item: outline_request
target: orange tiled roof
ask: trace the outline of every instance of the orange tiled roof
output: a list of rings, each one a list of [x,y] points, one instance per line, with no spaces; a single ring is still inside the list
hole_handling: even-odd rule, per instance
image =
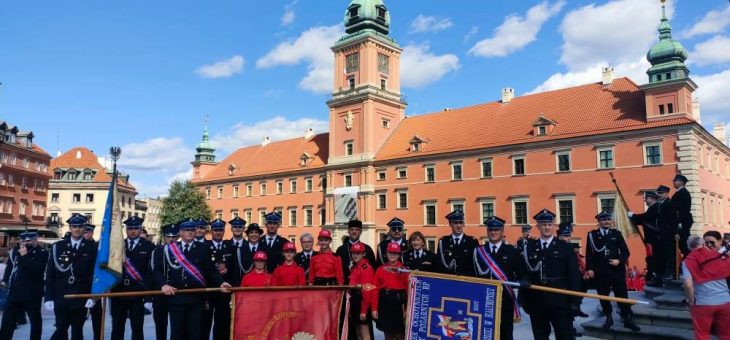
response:
[[[264,146],[256,145],[240,148],[223,160],[201,180],[205,181],[235,177],[242,177],[307,169],[319,168],[324,166],[328,158],[328,133],[317,134],[308,140],[301,137],[280,141],[272,142]],[[312,157],[307,166],[300,166],[301,157],[305,152]],[[235,174],[229,176],[229,167],[232,163],[236,167]]]
[[[644,93],[629,78],[617,78],[610,86],[604,87],[600,82],[569,88],[522,96],[513,98],[509,103],[491,102],[453,110],[409,117],[401,122],[393,133],[376,155],[375,160],[386,160],[406,157],[500,146],[544,140],[553,140],[574,137],[634,130],[663,126],[689,124],[694,122],[685,117],[651,122],[646,122]],[[540,115],[555,122],[554,130],[546,136],[533,137],[533,124]],[[418,153],[411,152],[409,143],[415,135],[428,141]]]
[[[96,170],[95,176],[93,179],[94,182],[104,182],[109,183],[111,180],[111,175],[107,173],[107,169],[105,168],[99,163],[98,158],[92,151],[84,147],[75,147],[60,155],[52,159],[50,163],[50,167],[53,171],[57,168],[92,169]],[[118,179],[117,183],[118,185],[132,190],[136,190],[134,186],[130,183],[124,183],[122,179]],[[76,157],[77,151],[80,152],[80,157]]]

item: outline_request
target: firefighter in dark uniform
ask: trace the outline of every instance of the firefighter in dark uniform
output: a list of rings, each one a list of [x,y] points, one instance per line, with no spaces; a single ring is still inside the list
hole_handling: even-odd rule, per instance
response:
[[[204,311],[204,315],[201,339],[210,339],[210,332],[212,326],[213,334],[213,339],[220,339],[227,338],[230,331],[231,314],[230,303],[231,299],[230,294],[218,293],[210,293],[208,296],[208,303]],[[237,249],[223,240],[225,230],[226,222],[220,219],[216,219],[210,223],[211,235],[211,239],[205,243],[209,247],[212,261],[215,265],[216,269],[226,282],[231,282],[231,279],[235,272],[235,262],[234,258]]]
[[[338,247],[335,253],[342,260],[343,268],[343,273],[346,284],[348,281],[350,270],[354,264],[352,260],[350,248],[353,244],[360,243],[364,244],[364,258],[369,262],[371,266],[375,266],[376,260],[374,251],[370,246],[360,241],[360,237],[362,233],[362,222],[358,220],[352,220],[348,222],[348,240]]]
[[[664,264],[666,255],[664,247],[662,245],[662,237],[658,225],[658,196],[655,192],[649,191],[644,193],[644,200],[647,207],[645,213],[635,214],[628,211],[628,215],[632,222],[638,225],[642,225],[647,258],[646,258],[647,270],[648,274],[646,278],[647,285],[657,287],[662,285],[662,279],[664,276],[666,269]]]
[[[474,250],[473,261],[477,277],[495,280],[504,280],[512,282],[520,282],[520,289],[526,289],[530,287],[530,283],[524,262],[517,248],[504,242],[504,220],[495,216],[490,216],[484,222],[487,228],[488,242]],[[516,293],[511,286],[504,285],[501,306],[500,340],[513,339],[513,322],[520,319],[519,307]]]
[[[153,298],[153,317],[155,324],[155,332],[157,340],[168,340],[167,336],[169,309],[168,297],[164,295],[155,295]],[[159,269],[165,272],[167,264],[164,257],[164,249],[165,245],[176,242],[179,236],[179,230],[175,224],[168,224],[161,227],[164,237],[164,241],[154,249],[150,266],[153,273]],[[159,290],[166,283],[158,282],[155,277],[153,289]]]
[[[285,238],[278,235],[278,229],[281,225],[281,215],[276,212],[271,212],[264,216],[266,227],[266,235],[262,237],[262,241],[266,246],[265,250],[266,250],[268,256],[267,263],[267,269],[268,273],[273,273],[273,270],[280,265],[284,261],[283,252],[283,245],[289,241]]]
[[[661,246],[665,255],[661,264],[665,269],[664,271],[668,277],[674,276],[675,273],[676,249],[679,237],[678,232],[677,210],[669,196],[670,189],[664,185],[660,185],[656,191],[659,197],[657,205],[657,224],[659,228],[661,236]]]
[[[687,245],[687,240],[690,234],[690,231],[694,222],[692,213],[691,212],[692,198],[689,192],[685,187],[688,181],[686,177],[678,173],[673,180],[673,185],[676,191],[672,196],[671,199],[677,212],[678,222],[679,246],[684,257],[690,252]]]
[[[91,318],[93,334],[93,339],[97,340],[101,339],[101,327],[102,311],[102,307],[101,303],[96,303],[93,307],[89,309],[89,315]],[[95,225],[91,224],[87,222],[84,228],[85,228],[83,236],[84,239],[94,243],[94,247],[98,248],[98,242],[94,239],[94,235]]]
[[[305,233],[300,236],[300,243],[302,246],[302,251],[295,255],[295,261],[298,265],[304,269],[305,273],[305,277],[308,277],[309,273],[310,262],[312,257],[318,253],[313,250],[314,242],[314,237],[309,233]]]
[[[386,264],[388,261],[386,256],[388,244],[395,243],[399,245],[401,250],[401,257],[404,252],[408,250],[408,244],[404,237],[404,221],[396,217],[395,217],[386,224],[389,226],[389,237],[379,242],[377,249],[377,258],[374,267],[376,269],[380,266]]]
[[[533,227],[528,224],[526,224],[521,227],[522,236],[520,237],[516,243],[516,246],[519,251],[522,251],[529,240],[531,240],[530,232],[532,228]]]
[[[195,219],[194,221],[196,226],[194,240],[196,242],[205,243],[206,239],[205,237],[208,231],[208,223],[206,220],[202,219]]]
[[[558,240],[555,234],[555,214],[546,209],[544,209],[534,216],[541,238],[528,241],[522,253],[529,275],[532,284],[576,291],[580,290],[580,276],[578,263],[571,245],[566,242]],[[573,297],[565,295],[531,290],[521,290],[520,297],[523,308],[530,316],[534,340],[548,340],[551,333],[551,327],[554,332],[556,340],[565,340],[572,339],[572,311],[571,304]]]
[[[464,215],[462,211],[456,210],[445,216],[448,221],[452,231],[450,235],[440,238],[438,243],[437,256],[439,271],[446,274],[452,274],[466,276],[474,276],[473,254],[472,253],[479,244],[475,238],[464,233]]]
[[[240,281],[244,274],[238,266],[237,261],[238,254],[240,249],[248,244],[248,242],[244,236],[246,223],[248,222],[237,216],[228,222],[231,228],[232,234],[232,238],[223,242],[229,247],[231,254],[231,267],[228,268],[229,282],[232,286],[236,287],[240,285]]]
[[[403,254],[403,264],[410,270],[415,270],[429,272],[435,271],[435,267],[437,264],[437,259],[435,253],[426,249],[426,241],[424,236],[421,232],[417,231],[409,236],[410,249]]]
[[[83,216],[76,214],[66,221],[71,231],[69,239],[56,242],[52,245],[48,263],[46,267],[45,296],[45,309],[54,312],[56,329],[53,339],[62,340],[68,339],[68,330],[71,326],[71,340],[83,339],[83,325],[87,314],[87,310],[95,305],[95,301],[88,299],[65,299],[64,294],[90,294],[97,249],[96,244],[92,241],[85,240],[82,236],[87,219]]]
[[[238,216],[236,216],[231,220],[227,222],[230,226],[232,235],[231,239],[223,241],[225,242],[223,243],[234,250],[244,245],[247,242],[243,236],[245,228],[247,222]],[[235,256],[235,251],[233,251],[233,256]]]
[[[203,244],[195,241],[196,222],[193,218],[179,223],[181,238],[179,242],[169,244],[163,249],[165,266],[156,267],[154,274],[157,282],[162,282],[161,291],[169,297],[171,339],[200,340],[204,305],[206,296],[202,294],[186,294],[174,295],[177,289],[220,287],[223,292],[228,292],[227,288],[231,287],[229,283],[225,282],[216,268],[211,258],[210,249]]]
[[[27,312],[30,322],[30,340],[40,340],[42,331],[41,306],[45,268],[48,261],[48,251],[39,246],[37,241],[38,235],[37,230],[28,230],[20,234],[20,244],[9,251],[9,257],[2,281],[4,287],[8,289],[7,302],[2,318],[2,323],[0,327],[0,340],[11,340],[19,317]]]
[[[590,278],[594,278],[598,294],[609,296],[612,290],[615,297],[628,298],[626,282],[626,264],[630,255],[627,245],[621,233],[617,230],[611,228],[613,224],[612,215],[606,212],[601,212],[595,216],[600,227],[587,233],[586,260],[586,275]],[[631,305],[619,303],[620,313],[623,319],[625,327],[637,332],[641,329],[634,323]],[[613,325],[612,307],[610,302],[601,300],[602,311],[606,316],[606,320],[603,326],[604,329],[610,329]]]
[[[254,265],[253,256],[258,251],[266,251],[266,246],[259,240],[263,231],[257,223],[252,223],[247,226],[246,233],[248,239],[246,244],[237,249],[237,254],[235,259],[236,263],[235,269],[236,273],[233,278],[233,282],[239,287],[243,276],[251,271]]]
[[[125,252],[125,260],[123,274],[120,283],[113,288],[111,292],[126,292],[149,291],[154,285],[150,264],[155,247],[152,243],[140,237],[141,227],[144,220],[136,216],[131,216],[122,223],[125,223],[127,237],[124,242]],[[111,299],[112,332],[111,340],[124,340],[126,319],[129,318],[132,335],[131,340],[144,340],[144,332],[143,334],[145,307],[152,308],[152,297],[118,297]]]

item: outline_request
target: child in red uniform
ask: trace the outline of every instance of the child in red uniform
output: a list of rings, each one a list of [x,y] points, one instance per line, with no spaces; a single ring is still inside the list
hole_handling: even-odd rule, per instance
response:
[[[376,319],[376,327],[383,332],[386,340],[402,340],[405,336],[404,311],[406,300],[406,289],[408,286],[408,274],[400,270],[406,269],[400,260],[401,252],[400,244],[394,243],[389,243],[387,247],[387,263],[377,269],[375,276],[377,289],[376,292],[377,297],[374,301],[373,306],[373,318]]]
[[[296,246],[292,242],[288,242],[283,245],[284,262],[275,269],[273,273],[274,281],[274,286],[301,286],[306,284],[304,269],[297,265],[294,260],[296,253]]]
[[[310,270],[309,274],[308,283],[311,285],[327,286],[332,285],[342,285],[344,282],[344,277],[341,259],[334,254],[330,247],[332,239],[331,231],[323,229],[318,233],[318,243],[320,247],[320,252],[311,258]]]
[[[351,257],[353,264],[349,276],[349,285],[362,285],[362,290],[353,290],[350,301],[351,305],[350,318],[350,322],[356,327],[357,335],[359,340],[370,340],[370,326],[372,321],[368,312],[371,306],[376,305],[375,301],[375,282],[374,271],[368,260],[364,258],[365,248],[363,243],[359,242],[351,244],[350,251]]]
[[[244,276],[240,287],[258,287],[273,286],[273,279],[272,275],[267,273],[266,268],[267,254],[262,251],[258,251],[253,255],[254,269]]]

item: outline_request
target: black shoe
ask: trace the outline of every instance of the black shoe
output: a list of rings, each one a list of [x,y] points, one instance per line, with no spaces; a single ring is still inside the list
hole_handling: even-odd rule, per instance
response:
[[[576,316],[583,318],[585,318],[589,317],[589,315],[585,313],[581,310],[578,310],[576,314]]]
[[[629,329],[635,332],[639,332],[641,329],[632,319],[628,319],[624,321],[624,327]]]
[[[613,319],[611,317],[607,317],[602,327],[602,328],[606,330],[610,329],[613,325]]]

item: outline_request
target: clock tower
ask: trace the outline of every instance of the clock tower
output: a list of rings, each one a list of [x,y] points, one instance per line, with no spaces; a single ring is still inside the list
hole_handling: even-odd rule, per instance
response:
[[[346,34],[338,40],[332,48],[335,60],[335,69],[333,94],[327,103],[330,111],[329,150],[327,181],[327,225],[338,225],[347,221],[335,211],[333,195],[339,188],[350,188],[350,192],[357,191],[357,213],[352,218],[358,218],[366,224],[373,220],[372,211],[375,175],[372,163],[376,153],[404,117],[405,102],[400,90],[400,56],[403,49],[389,36],[390,14],[382,0],[352,0],[345,11],[344,20]]]

